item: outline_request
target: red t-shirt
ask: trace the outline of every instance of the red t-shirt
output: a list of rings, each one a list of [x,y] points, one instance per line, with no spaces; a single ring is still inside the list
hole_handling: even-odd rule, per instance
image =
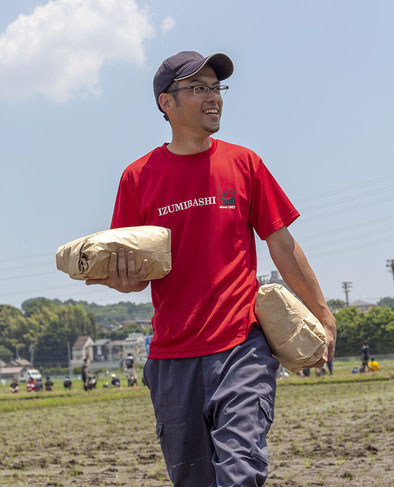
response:
[[[175,358],[201,356],[227,350],[244,341],[255,321],[254,305],[258,284],[256,277],[256,254],[253,227],[261,239],[294,221],[299,214],[257,155],[246,148],[211,138],[211,147],[207,151],[190,155],[175,155],[168,150],[165,144],[149,153],[126,168],[120,181],[111,228],[145,225],[155,225],[172,229],[172,271],[162,279],[151,281],[152,299],[155,310],[152,320],[153,336],[149,353],[149,358]]]

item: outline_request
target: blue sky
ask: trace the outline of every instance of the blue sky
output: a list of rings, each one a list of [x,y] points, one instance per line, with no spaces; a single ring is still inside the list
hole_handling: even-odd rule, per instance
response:
[[[327,298],[343,298],[342,281],[352,281],[351,300],[362,299],[373,302],[384,296],[393,296],[393,280],[386,267],[386,259],[394,258],[394,163],[394,57],[394,4],[390,1],[251,0],[247,2],[159,0],[58,0],[48,1],[5,0],[0,3],[0,205],[2,228],[0,267],[0,304],[19,306],[26,299],[38,296],[81,299],[102,304],[128,300],[143,302],[150,300],[149,291],[126,296],[99,286],[88,287],[55,269],[55,250],[67,241],[108,228],[121,171],[132,161],[171,138],[169,128],[157,110],[152,93],[152,77],[163,59],[181,50],[196,50],[206,55],[222,50],[234,60],[235,70],[225,102],[219,138],[251,148],[260,155],[302,215],[290,228],[311,262]],[[258,243],[259,274],[269,274],[274,268],[263,241]]]

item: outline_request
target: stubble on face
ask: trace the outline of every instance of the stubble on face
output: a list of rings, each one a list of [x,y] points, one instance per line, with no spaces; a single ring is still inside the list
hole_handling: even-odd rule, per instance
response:
[[[221,96],[217,95],[212,91],[205,97],[198,97],[191,93],[182,93],[177,102],[177,107],[181,109],[183,113],[191,122],[210,135],[220,130],[220,121],[223,103]],[[186,80],[184,80],[179,84],[182,86],[191,86],[206,85],[212,87],[220,83],[214,71],[210,66],[206,65],[195,75]],[[213,110],[217,113],[208,113],[207,110]]]

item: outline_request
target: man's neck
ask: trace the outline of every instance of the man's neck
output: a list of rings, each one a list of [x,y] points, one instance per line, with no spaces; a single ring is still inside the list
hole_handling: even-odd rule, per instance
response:
[[[171,152],[178,155],[187,155],[199,153],[205,151],[209,149],[211,144],[210,134],[203,138],[184,137],[180,136],[176,137],[173,133],[173,135],[171,143],[167,145],[167,149]]]

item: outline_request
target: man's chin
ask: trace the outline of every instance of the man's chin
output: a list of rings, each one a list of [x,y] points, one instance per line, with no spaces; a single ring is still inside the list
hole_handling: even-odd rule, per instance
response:
[[[202,127],[207,133],[212,134],[218,132],[220,130],[220,126],[219,124],[216,126],[210,126],[202,125]]]

